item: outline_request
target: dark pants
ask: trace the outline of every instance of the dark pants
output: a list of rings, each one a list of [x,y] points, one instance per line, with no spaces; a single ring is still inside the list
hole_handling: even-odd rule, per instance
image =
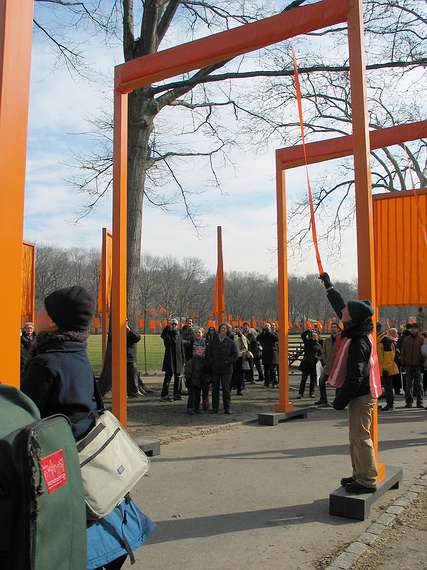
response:
[[[138,374],[137,369],[134,362],[129,362],[128,360],[127,365],[127,395],[135,395],[138,391]]]
[[[393,376],[393,385],[394,393],[396,394],[400,394],[402,389],[402,376],[400,372],[399,373],[399,374]]]
[[[424,395],[427,391],[427,369],[425,369],[423,373],[423,387]]]
[[[415,396],[417,401],[417,405],[421,406],[423,403],[423,393],[421,377],[421,367],[417,366],[406,366],[406,375],[405,398],[407,405],[412,405]]]
[[[244,372],[242,368],[243,360],[240,356],[236,361],[235,366],[232,377],[232,386],[237,389],[237,394],[241,394],[244,387]]]
[[[264,381],[264,375],[261,364],[261,357],[259,356],[255,357],[254,357],[253,361],[253,365],[256,367],[258,374],[258,380],[262,382]]]
[[[202,402],[203,410],[207,411],[209,408],[209,394],[210,384],[206,382],[206,383],[203,384],[202,389]]]
[[[167,397],[169,394],[169,385],[173,375],[174,378],[173,393],[174,397],[179,396],[181,391],[181,386],[180,375],[171,371],[166,371],[161,394],[161,397]]]
[[[326,387],[327,382],[328,378],[328,374],[324,373],[321,374],[319,381],[320,402],[323,404],[327,404],[328,403]]]
[[[394,401],[393,382],[394,376],[384,375],[383,375],[381,380],[384,388],[385,397],[387,406],[389,407],[393,407],[394,405]]]
[[[310,376],[310,383],[309,392],[310,396],[314,394],[317,378],[317,374],[316,367],[315,367],[308,371],[303,371],[302,373],[299,390],[299,395],[304,396],[305,387],[308,376]]]
[[[200,404],[202,389],[200,386],[194,386],[190,383],[187,387],[188,387],[188,396],[187,409],[191,409],[197,412],[200,408]]]
[[[277,384],[277,380],[276,371],[277,365],[268,363],[264,363],[264,377],[265,381],[264,383],[266,387],[270,386],[270,384],[273,386]]]
[[[224,411],[230,411],[231,395],[231,391],[230,387],[231,383],[231,379],[233,374],[232,372],[225,372],[227,373],[215,374],[213,376],[212,399],[212,405],[213,411],[217,412],[219,409],[219,399],[220,385],[222,389],[222,392]]]
[[[109,570],[120,570],[122,567],[128,555],[124,555],[102,567],[97,568],[96,570],[104,570],[102,569]]]

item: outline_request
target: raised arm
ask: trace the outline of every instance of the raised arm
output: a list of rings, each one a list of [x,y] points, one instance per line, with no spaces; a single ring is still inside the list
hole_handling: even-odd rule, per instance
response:
[[[330,277],[327,273],[322,273],[319,277],[323,284],[326,290],[328,299],[332,307],[339,318],[343,317],[342,316],[342,312],[346,304],[343,299],[341,295],[333,286]]]

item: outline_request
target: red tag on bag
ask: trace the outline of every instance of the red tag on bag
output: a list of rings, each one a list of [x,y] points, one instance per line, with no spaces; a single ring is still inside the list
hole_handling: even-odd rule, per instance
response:
[[[60,450],[40,459],[40,465],[48,493],[52,493],[59,488],[68,483],[63,450]]]

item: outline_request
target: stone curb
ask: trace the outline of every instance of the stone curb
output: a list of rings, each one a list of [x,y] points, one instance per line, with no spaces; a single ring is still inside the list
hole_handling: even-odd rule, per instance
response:
[[[424,473],[415,480],[407,492],[396,499],[391,506],[360,535],[357,540],[350,544],[325,570],[350,570],[361,556],[384,532],[387,528],[391,526],[412,503],[416,499],[427,490],[427,473]]]

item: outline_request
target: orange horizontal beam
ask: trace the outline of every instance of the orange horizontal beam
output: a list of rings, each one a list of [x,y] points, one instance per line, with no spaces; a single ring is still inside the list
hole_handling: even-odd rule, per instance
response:
[[[383,200],[396,199],[401,200],[405,198],[413,198],[415,194],[414,189],[410,189],[405,191],[387,192],[375,194],[372,195],[373,200]],[[416,195],[420,196],[427,195],[427,188],[421,189],[416,189]]]
[[[165,50],[129,61],[116,67],[116,89],[124,93],[192,70],[201,69],[213,64],[231,59],[235,57],[291,38],[314,30],[321,29],[347,21],[348,9],[348,0],[324,0],[317,3],[289,11],[249,24],[243,25],[227,31],[219,33]]]
[[[402,143],[427,137],[427,121],[419,121],[419,122],[404,124],[398,126],[370,131],[370,142],[371,150]],[[353,139],[352,135],[348,135],[306,144],[308,164],[321,162],[349,156],[353,154]],[[304,165],[304,154],[302,145],[284,148],[276,150],[276,154],[283,171]]]

